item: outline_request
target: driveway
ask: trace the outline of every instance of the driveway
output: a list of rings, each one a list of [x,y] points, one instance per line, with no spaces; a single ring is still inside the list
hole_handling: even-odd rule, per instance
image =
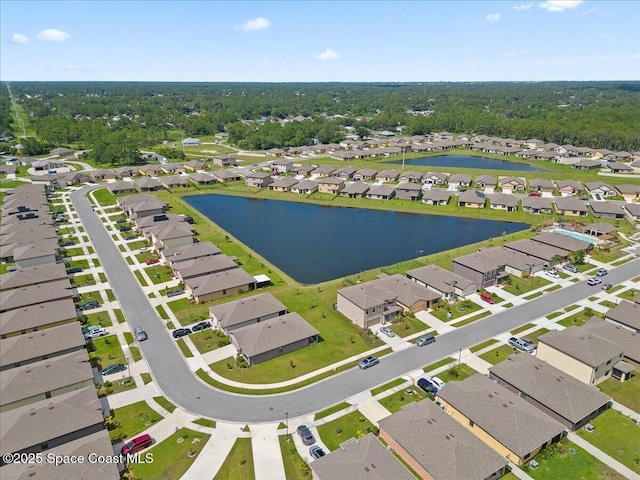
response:
[[[235,394],[215,389],[205,384],[190,371],[182,355],[124,259],[84,195],[95,186],[71,192],[71,200],[93,244],[129,325],[142,327],[149,335],[149,339],[140,345],[157,385],[170,400],[193,414],[234,422],[270,422],[283,420],[287,411],[290,419],[322,409],[439,360],[508,330],[515,328],[593,294],[593,288],[582,282],[511,308],[438,337],[438,341],[426,348],[410,347],[382,358],[380,364],[364,371],[356,367],[301,389],[284,394],[251,396]],[[616,284],[640,274],[640,259],[610,270],[608,281]]]

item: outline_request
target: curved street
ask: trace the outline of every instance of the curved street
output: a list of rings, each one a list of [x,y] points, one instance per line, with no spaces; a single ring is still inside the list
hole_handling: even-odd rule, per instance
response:
[[[237,422],[269,422],[284,420],[286,412],[292,418],[320,410],[448,356],[456,357],[460,349],[464,349],[594,294],[596,288],[581,282],[495,314],[438,337],[438,341],[426,347],[412,347],[383,357],[379,366],[364,371],[354,368],[292,392],[275,395],[239,395],[215,389],[204,383],[191,372],[170,334],[143,292],[137,280],[85,196],[88,191],[103,186],[93,186],[75,191],[71,195],[72,202],[90,238],[124,314],[132,329],[139,326],[148,332],[149,340],[139,343],[156,382],[167,398],[191,413],[216,419]],[[615,284],[640,274],[640,259],[636,259],[610,271],[607,280]]]

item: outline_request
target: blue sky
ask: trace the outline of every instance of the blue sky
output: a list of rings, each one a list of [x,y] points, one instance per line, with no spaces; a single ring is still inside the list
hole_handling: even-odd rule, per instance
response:
[[[0,79],[5,80],[206,81],[496,81],[587,80],[640,80],[640,1],[598,1],[564,0],[497,2],[468,1],[357,2],[341,1],[237,2],[175,1],[0,1]]]

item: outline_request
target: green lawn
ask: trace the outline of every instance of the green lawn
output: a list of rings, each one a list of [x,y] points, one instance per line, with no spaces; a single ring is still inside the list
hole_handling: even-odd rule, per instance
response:
[[[145,287],[149,285],[148,284],[143,275],[139,270],[135,270],[134,273],[137,279],[141,286]]]
[[[153,284],[158,284],[166,282],[173,280],[173,271],[170,266],[162,265],[156,265],[152,267],[145,270]]]
[[[124,336],[128,346],[133,344],[135,340],[132,333],[130,332],[124,332],[123,335]]]
[[[115,422],[115,428],[109,430],[110,439],[120,439],[131,438],[135,436],[163,418],[163,417],[149,407],[145,401],[142,401],[132,404],[113,410],[113,415]]]
[[[201,418],[194,420],[192,423],[203,426],[213,428],[217,427],[216,426],[216,421],[214,420],[209,419],[205,418]]]
[[[148,373],[143,373],[141,374],[141,378],[143,381],[144,385],[146,385],[151,382],[153,381],[153,380],[152,376]]]
[[[452,326],[458,328],[476,321],[491,315],[492,313],[489,311],[485,311],[476,315],[452,324]]]
[[[150,252],[146,252],[135,255],[135,257],[138,263],[145,264],[147,260],[152,259],[154,259],[159,258],[154,253]]]
[[[403,315],[403,316],[398,317],[396,321],[392,325],[392,329],[398,336],[403,338],[423,331],[429,329],[429,326],[420,320],[413,317]]]
[[[616,296],[625,300],[632,301],[638,296],[639,291],[634,288],[630,288],[621,293]]]
[[[558,324],[566,327],[573,326],[582,326],[596,313],[593,311],[585,313],[585,310],[581,310],[557,322]]]
[[[176,340],[177,344],[182,353],[186,358],[193,357],[193,354],[182,338],[180,338]]]
[[[285,470],[285,474],[286,480],[302,480],[311,478],[311,469],[298,453],[291,435],[281,435],[279,438],[280,448]]]
[[[250,438],[238,438],[217,474],[215,476],[213,480],[250,480],[255,479],[253,460],[252,444]]]
[[[214,330],[210,329],[204,329],[189,336],[189,337],[196,347],[198,351],[202,354],[212,351],[231,342],[227,336],[218,336]]]
[[[479,373],[464,363],[460,365],[452,367],[452,368],[437,375],[437,377],[446,383],[453,381],[461,381],[477,373]]]
[[[405,390],[402,390],[379,400],[379,403],[392,413],[396,413],[405,405],[409,403],[420,401],[426,398],[432,398],[425,392],[417,387],[412,386],[410,387],[411,394],[407,394]]]
[[[87,321],[82,325],[86,327],[89,326],[97,326],[108,327],[112,326],[112,322],[109,316],[108,312],[100,312],[98,313],[89,313],[84,315]]]
[[[541,292],[536,292],[534,293],[524,297],[523,298],[527,300],[531,300],[539,297],[542,296],[543,293]]]
[[[512,347],[508,345],[503,345],[478,356],[493,365],[495,365],[506,359],[510,355],[514,353],[518,353],[518,351]]]
[[[578,479],[583,480],[622,480],[626,477],[621,475],[573,443],[565,439],[558,443],[550,446],[538,454],[535,458],[539,465],[536,469],[532,469],[528,464],[522,467],[525,472],[536,480]],[[569,448],[576,450],[574,456],[569,453]]]
[[[155,396],[157,397],[153,397],[153,400],[170,413],[172,413],[176,408],[176,406],[164,397],[162,396]]]
[[[515,335],[514,336],[520,333],[529,329],[533,328],[535,325],[531,323],[529,323],[510,331],[511,335]]]
[[[466,300],[454,305],[447,305],[437,310],[430,312],[430,314],[444,322],[448,322],[453,321],[461,317],[477,311],[483,308],[479,305],[468,300]]]
[[[549,330],[545,328],[541,328],[539,329],[534,331],[526,335],[525,338],[529,340],[534,342],[537,345],[538,340],[537,340],[539,336],[543,335],[545,333],[549,332]]]
[[[97,356],[99,359],[99,364],[104,368],[109,365],[119,363],[125,364],[127,363],[124,355],[119,343],[116,335],[108,335],[108,336],[97,338],[92,341],[95,348]]]
[[[142,356],[138,347],[136,346],[130,346],[129,349],[130,350],[133,361],[134,362],[136,362],[142,359]]]
[[[490,346],[498,342],[498,340],[492,339],[491,339],[476,345],[470,348],[470,352],[474,353]]]
[[[611,396],[616,401],[628,407],[636,412],[640,412],[640,372],[635,371],[633,376],[625,382],[621,382],[613,378],[608,379],[598,385],[601,391]]]
[[[117,196],[113,194],[106,188],[102,188],[94,191],[93,194],[95,199],[99,205],[104,206],[116,205],[117,204],[116,200]]]
[[[604,306],[610,309],[616,307],[616,305],[615,303],[608,300],[603,300],[605,301],[600,302],[600,305]]]
[[[105,291],[108,301],[115,301],[116,299],[115,295],[111,289],[106,289]]]
[[[332,415],[332,414],[340,411],[350,406],[351,405],[345,402],[343,402],[338,404],[319,412],[315,414],[314,419],[316,421],[322,418]]]
[[[101,387],[96,386],[98,396],[101,397],[106,395],[110,395],[120,393],[129,390],[135,389],[136,385],[132,378],[128,377],[123,378],[113,378],[110,380],[105,380],[105,383]]]
[[[583,429],[578,430],[576,433],[584,439],[637,473],[640,473],[640,430],[633,420],[612,409],[610,409],[589,422],[596,428],[591,433]]]
[[[531,276],[526,279],[518,277],[514,275],[511,275],[503,281],[503,289],[507,292],[517,296],[542,287],[547,285],[551,282],[544,278],[537,276]]]
[[[374,396],[385,391],[390,389],[396,386],[406,383],[406,379],[399,378],[394,380],[393,380],[381,386],[371,390],[371,395]]]
[[[318,431],[321,438],[324,443],[330,451],[336,450],[340,444],[350,438],[359,438],[365,435],[370,431],[375,431],[374,425],[360,412],[356,410],[354,412],[322,425],[318,426]]]
[[[102,305],[104,301],[102,297],[100,292],[96,290],[97,291],[94,291],[86,292],[80,295],[81,301],[80,299],[80,303],[85,303],[89,301],[96,301]]]
[[[125,320],[124,316],[121,310],[119,309],[113,309],[114,313],[118,322],[119,323],[123,323]]]
[[[9,268],[15,265],[14,263],[2,263],[4,264],[0,264],[0,275],[3,275],[7,273]]]
[[[129,469],[133,472],[136,480],[179,480],[192,464],[209,439],[210,435],[183,428],[163,441],[155,445],[144,453],[151,453],[154,459],[153,463],[142,463],[129,465]],[[180,438],[184,440],[180,443],[176,442]],[[196,454],[192,456],[189,456],[190,451]]]
[[[155,307],[161,319],[168,320],[169,318],[163,306],[161,305],[159,305]]]
[[[81,260],[75,260],[71,261],[69,260],[65,260],[65,267],[66,269],[75,268],[89,269],[89,264],[88,260],[84,259],[79,259]]]
[[[439,361],[429,365],[423,368],[424,373],[429,373],[432,371],[456,361],[457,360],[451,357],[446,358]]]
[[[63,256],[68,257],[72,257],[81,256],[85,255],[83,249],[81,248],[75,248],[65,247],[63,251]]]

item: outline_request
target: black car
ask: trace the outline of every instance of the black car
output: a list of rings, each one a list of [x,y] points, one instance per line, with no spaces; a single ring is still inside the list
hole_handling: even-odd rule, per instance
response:
[[[193,332],[188,328],[180,328],[178,329],[177,329],[172,332],[172,336],[177,339],[178,338],[191,334]]]
[[[183,290],[181,289],[173,289],[171,290],[170,290],[166,293],[167,297],[173,297],[179,295],[183,293]]]
[[[125,225],[121,226],[119,228],[120,233],[121,232],[130,231],[132,230],[131,226]]]
[[[124,371],[126,368],[124,364],[118,363],[119,364],[114,364],[107,367],[103,369],[101,373],[103,376],[113,374],[119,372]]]
[[[130,235],[125,237],[125,241],[127,241],[134,240],[138,238],[138,235]]]
[[[316,441],[313,435],[309,429],[306,425],[301,425],[297,428],[297,432],[301,439],[303,444],[306,445],[311,445],[315,443]]]
[[[439,392],[437,388],[433,383],[428,380],[424,378],[420,378],[417,383],[417,386],[421,388],[424,391],[431,394],[435,395]]]
[[[80,305],[79,306],[78,308],[82,311],[92,309],[101,307],[100,306],[100,304],[96,301],[90,301]]]
[[[72,274],[79,273],[83,271],[83,269],[79,267],[74,267],[66,270],[67,275],[68,274]]]
[[[127,222],[127,218],[123,217],[116,219],[116,223],[122,223]]]
[[[207,321],[204,321],[197,324],[192,327],[192,331],[194,332],[206,329],[207,328],[211,327],[211,323]]]

